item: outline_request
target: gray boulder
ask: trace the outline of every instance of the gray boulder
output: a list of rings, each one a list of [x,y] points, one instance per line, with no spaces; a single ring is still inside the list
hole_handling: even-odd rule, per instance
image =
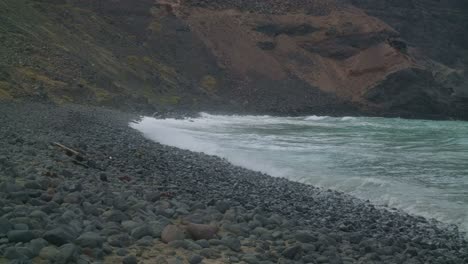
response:
[[[13,225],[6,219],[4,218],[0,218],[0,234],[6,234],[13,229]]]
[[[300,242],[304,243],[308,243],[317,241],[318,239],[317,237],[313,235],[309,232],[305,231],[300,231],[295,234],[295,239]]]
[[[12,230],[14,231],[9,231],[7,234],[7,236],[10,242],[16,242],[14,243],[21,242],[25,243],[31,241],[34,237],[34,233],[29,230]]]
[[[122,211],[118,210],[111,210],[106,212],[105,213],[104,211],[103,216],[107,221],[120,223],[123,221],[124,221],[128,220],[128,216],[123,213]]]
[[[43,236],[44,239],[50,243],[59,246],[71,242],[74,238],[75,236],[71,230],[68,230],[62,227],[58,227],[53,229],[46,232]]]
[[[286,258],[290,259],[294,259],[296,256],[297,255],[302,253],[302,249],[300,245],[292,245],[294,246],[287,247],[282,253],[282,255]]]
[[[68,244],[62,245],[59,249],[60,253],[58,257],[58,262],[63,264],[72,262],[73,257],[74,259],[75,254],[77,254],[78,250],[77,246],[73,244],[69,243]]]
[[[48,242],[42,238],[39,238],[31,240],[28,246],[31,251],[32,251],[35,256],[39,255],[40,250],[48,245]]]
[[[11,260],[16,259],[27,259],[28,257],[20,252],[17,248],[13,247],[9,247],[5,249],[3,255],[4,257]]]
[[[161,238],[163,242],[168,243],[172,241],[185,239],[185,232],[180,228],[174,225],[169,225],[165,227],[161,235]]]
[[[42,248],[39,254],[39,255],[42,259],[47,260],[51,263],[57,263],[58,260],[60,255],[60,251],[54,246],[49,246]]]
[[[102,247],[103,241],[104,243],[104,238],[102,237],[98,234],[94,232],[86,232],[78,237],[75,241],[76,244],[81,246],[82,247],[86,247],[93,248]]]
[[[201,224],[196,224],[190,223],[187,227],[187,233],[195,240],[199,240],[204,239],[208,240],[214,238],[218,232],[218,228],[214,226]]]
[[[118,247],[128,247],[131,243],[131,239],[129,235],[125,233],[126,234],[121,234],[113,235],[108,237],[107,241],[111,246]]]
[[[232,250],[237,252],[241,251],[241,244],[240,240],[234,237],[225,237],[221,240],[222,242],[222,244],[226,246]]]
[[[146,225],[141,225],[143,226],[139,226],[131,230],[131,236],[135,239],[139,239],[146,236],[150,236],[152,235],[152,231],[150,227]]]
[[[137,264],[138,262],[136,257],[132,255],[128,256],[126,256],[122,261],[123,264]]]

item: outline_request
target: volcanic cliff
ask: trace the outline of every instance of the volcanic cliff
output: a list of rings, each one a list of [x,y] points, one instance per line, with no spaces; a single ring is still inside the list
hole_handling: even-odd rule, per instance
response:
[[[358,114],[411,117],[468,119],[468,4],[463,1],[410,0],[406,1],[371,0],[211,0],[0,0],[0,99],[39,99],[60,104],[70,102],[83,104],[104,105],[128,110],[149,111],[163,109],[212,110],[238,112],[289,114]]]

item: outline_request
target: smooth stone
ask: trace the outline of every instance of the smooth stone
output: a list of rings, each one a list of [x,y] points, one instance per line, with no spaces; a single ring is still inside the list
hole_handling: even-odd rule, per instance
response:
[[[43,236],[44,239],[50,243],[59,246],[68,243],[72,241],[74,237],[74,233],[73,235],[70,230],[66,230],[66,229],[62,227],[58,227],[58,228],[53,229],[46,232]]]
[[[101,181],[108,182],[108,178],[107,174],[103,173],[102,172],[99,176],[99,178]]]
[[[328,263],[329,261],[329,257],[325,256],[320,256],[316,258],[317,263]]]
[[[94,232],[86,232],[78,237],[75,242],[77,244],[81,246],[82,247],[87,247],[91,248],[102,247],[103,241],[104,243],[104,238],[98,234]]]
[[[103,253],[107,255],[111,255],[113,251],[112,245],[111,247],[109,244],[105,243],[103,246]]]
[[[93,263],[94,264],[92,258],[89,256],[82,254],[78,257],[78,258],[76,262],[76,264],[89,264]],[[97,263],[99,263],[98,261]]]
[[[13,229],[13,225],[6,219],[4,218],[0,218],[0,234],[6,234]]]
[[[39,254],[40,257],[45,260],[48,260],[53,263],[57,262],[58,258],[59,260],[60,251],[54,246],[49,246],[42,248]]]
[[[60,262],[65,263],[70,263],[74,256],[78,251],[78,249],[76,245],[70,243],[68,244],[62,245],[59,249],[60,253],[59,258]]]
[[[171,257],[173,258],[169,258],[167,261],[168,264],[184,264],[184,260],[180,257]]]
[[[118,223],[114,222],[109,222],[107,223],[106,223],[100,233],[104,236],[109,236],[113,235],[122,234],[122,230],[120,225]]]
[[[128,216],[123,213],[122,211],[118,210],[111,210],[103,213],[104,219],[105,217],[107,221],[120,223],[124,221],[128,220]]]
[[[146,236],[151,236],[152,234],[152,232],[149,226],[145,225],[134,228],[131,232],[131,235],[133,238],[138,240],[139,239]]]
[[[302,248],[304,252],[315,252],[316,250],[316,249],[315,245],[311,244],[302,244]]]
[[[203,261],[203,257],[199,255],[193,255],[189,258],[188,262],[189,260],[189,264],[198,264],[202,262]]]
[[[30,241],[29,246],[29,247],[34,254],[35,255],[39,255],[40,250],[45,247],[49,244],[47,241],[42,238],[38,238]]]
[[[17,248],[13,247],[9,247],[4,250],[3,255],[6,258],[11,260],[16,259],[27,259],[27,255],[26,257],[25,255],[20,253]]]
[[[127,234],[120,234],[116,235],[113,235],[108,237],[107,241],[111,246],[118,247],[126,247],[130,246],[131,242],[131,239],[129,235]]]
[[[220,257],[220,252],[217,251],[217,250],[210,248],[205,248],[200,251],[199,254],[209,259],[215,259]]]
[[[245,224],[233,224],[227,223],[222,225],[223,229],[234,234],[238,236],[244,236],[244,237],[248,235],[250,230],[249,226]]]
[[[196,243],[202,247],[203,248],[208,248],[210,245],[208,240],[199,240],[194,243]]]
[[[172,223],[166,218],[162,218],[157,221],[152,221],[148,223],[149,228],[150,227],[152,234],[153,237],[157,238],[161,237],[162,232],[166,226],[167,226]]]
[[[218,228],[214,226],[202,224],[196,224],[190,223],[187,227],[187,233],[195,240],[199,240],[204,239],[208,240],[214,238],[218,232]]]
[[[2,182],[1,184],[0,182],[0,192],[3,193],[8,193],[17,192],[21,190],[22,189],[21,186],[20,186],[15,183]]]
[[[97,206],[88,202],[83,202],[83,210],[85,214],[92,215],[96,216],[99,215],[99,211]]]
[[[316,263],[316,255],[314,255],[310,254],[312,255],[307,255],[302,257],[302,261],[306,263]]]
[[[18,224],[14,224],[13,229],[16,230],[29,230],[29,226],[27,224],[19,223]]]
[[[198,250],[202,249],[202,247],[192,241],[188,240],[176,240],[169,242],[168,245],[174,248],[182,248],[193,251],[194,250]]]
[[[153,237],[150,236],[146,236],[142,238],[137,241],[136,244],[139,246],[151,246],[153,243]]]
[[[222,244],[226,246],[232,250],[237,252],[241,251],[241,243],[239,239],[232,237],[225,237],[221,239],[222,243]]]
[[[78,192],[74,192],[66,195],[65,196],[63,199],[63,202],[66,203],[74,204],[78,204],[82,201],[82,197],[80,193]]]
[[[30,248],[26,247],[17,247],[16,250],[21,254],[31,259],[32,258],[33,258],[38,255],[34,253]]]
[[[120,248],[116,251],[116,255],[121,256],[126,256],[128,254],[128,250],[124,248]]]
[[[161,196],[161,193],[159,192],[150,192],[145,195],[146,200],[150,202],[155,202],[159,200]]]
[[[10,242],[21,242],[25,243],[31,241],[34,237],[34,235],[32,231],[28,230],[12,230],[14,231],[9,231],[7,234],[7,236]]]
[[[294,259],[296,256],[297,255],[301,253],[302,249],[300,245],[292,245],[294,246],[287,247],[281,254],[286,258],[290,259]]]
[[[138,262],[136,257],[132,255],[128,256],[127,256],[123,258],[122,263],[125,264],[137,264]]]
[[[25,181],[24,187],[28,189],[32,189],[41,190],[43,189],[42,185],[36,181],[27,181],[26,183]]]
[[[208,241],[211,246],[216,246],[223,245],[223,242],[219,239],[211,239]]]
[[[166,243],[177,240],[181,240],[185,239],[185,234],[183,230],[178,227],[174,225],[167,225],[162,232],[161,237],[162,241]]]
[[[130,232],[134,229],[140,226],[141,224],[131,220],[126,220],[128,221],[123,221],[121,224],[124,229],[128,232]]]
[[[309,232],[305,231],[300,231],[296,233],[295,236],[294,236],[297,241],[304,243],[309,243],[317,241],[317,237],[313,235]]]
[[[242,255],[242,260],[250,264],[255,264],[259,263],[259,261],[256,255],[254,254],[249,253],[247,254]]]
[[[48,217],[48,215],[44,212],[40,210],[34,210],[30,215],[31,217],[41,219],[41,220],[49,218]]]
[[[224,214],[229,208],[230,210],[231,205],[228,201],[224,200],[220,201],[218,201],[215,205],[216,209],[220,212]]]

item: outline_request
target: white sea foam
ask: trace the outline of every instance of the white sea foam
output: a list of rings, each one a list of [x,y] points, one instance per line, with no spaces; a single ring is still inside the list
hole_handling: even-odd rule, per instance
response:
[[[309,121],[319,121],[324,120],[330,117],[326,116],[320,116],[312,115],[314,116],[309,116],[305,118],[304,119],[304,120]]]
[[[468,176],[462,173],[468,171],[468,151],[465,146],[468,141],[468,123],[448,122],[437,122],[399,119],[314,116],[301,117],[243,116],[225,116],[202,113],[200,118],[180,120],[176,119],[157,119],[145,117],[139,122],[130,125],[142,132],[146,137],[163,144],[222,157],[234,164],[280,177],[342,191],[373,202],[378,205],[394,207],[412,214],[435,218],[446,223],[455,223],[462,229],[468,231]]]

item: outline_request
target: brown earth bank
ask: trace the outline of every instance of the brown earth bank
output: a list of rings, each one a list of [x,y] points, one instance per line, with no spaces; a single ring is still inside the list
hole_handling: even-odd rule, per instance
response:
[[[125,110],[150,112],[164,110],[215,111],[282,114],[370,115],[424,118],[445,118],[468,119],[468,77],[466,70],[468,63],[468,3],[456,0],[439,2],[431,0],[392,1],[386,0],[293,0],[289,1],[269,0],[258,1],[238,0],[233,1],[217,0],[0,0],[0,99],[6,99],[51,101],[58,104],[73,103],[106,106]]]

